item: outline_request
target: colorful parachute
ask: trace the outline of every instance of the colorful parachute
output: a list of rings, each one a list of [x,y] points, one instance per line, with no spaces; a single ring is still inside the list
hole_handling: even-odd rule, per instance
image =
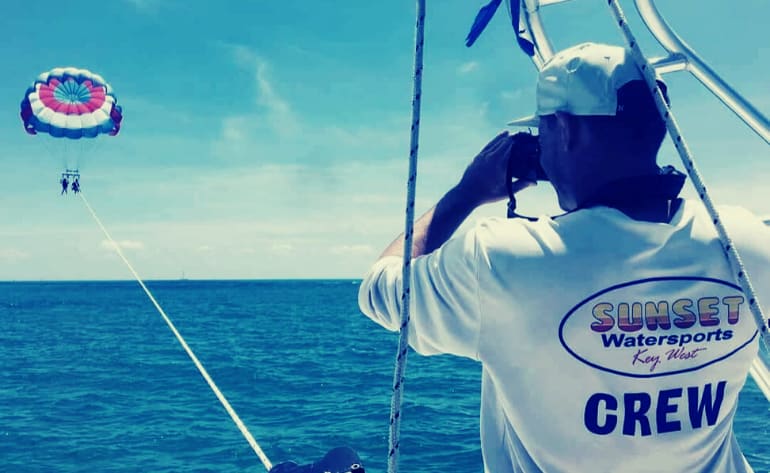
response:
[[[101,134],[118,135],[122,119],[122,112],[110,87],[102,77],[87,70],[70,67],[52,69],[40,75],[27,90],[21,105],[21,117],[26,131],[31,134],[46,133],[54,137],[63,137],[74,139],[85,137],[92,138]]]

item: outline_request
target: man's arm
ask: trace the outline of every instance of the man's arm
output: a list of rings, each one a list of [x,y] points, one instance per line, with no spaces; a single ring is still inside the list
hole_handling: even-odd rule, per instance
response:
[[[477,334],[481,327],[475,288],[476,274],[471,260],[463,252],[464,240],[445,243],[468,216],[480,205],[501,200],[508,196],[505,175],[512,142],[508,133],[504,132],[493,139],[469,164],[459,182],[442,197],[437,205],[415,221],[412,250],[412,256],[416,257],[430,253],[443,245],[445,258],[433,261],[428,269],[426,260],[415,262],[415,269],[412,273],[411,290],[420,296],[411,299],[412,307],[410,345],[421,354],[451,353],[478,360]],[[374,264],[362,281],[358,296],[359,307],[365,315],[389,330],[395,331],[399,329],[402,299],[402,267],[397,263],[404,256],[404,235],[402,234],[386,248],[378,262]],[[520,180],[514,183],[515,192],[534,183]]]
[[[487,144],[468,166],[458,184],[451,189],[440,199],[438,203],[415,221],[412,248],[412,258],[430,253],[446,242],[470,214],[479,206],[501,200],[509,196],[505,180],[508,157],[511,152],[511,135],[505,130]],[[379,257],[394,256],[404,256],[404,236],[402,232],[383,252]],[[518,180],[512,186],[515,193],[532,185],[537,185],[534,181]]]

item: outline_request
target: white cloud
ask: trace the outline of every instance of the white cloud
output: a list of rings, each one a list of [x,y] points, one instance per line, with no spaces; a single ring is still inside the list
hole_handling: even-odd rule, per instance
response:
[[[288,243],[277,243],[277,242],[273,244],[271,248],[272,252],[277,253],[289,253],[294,251],[294,247],[292,244]]]
[[[372,246],[364,244],[358,244],[354,245],[337,245],[330,248],[330,253],[337,255],[366,255],[371,254],[375,251]]]
[[[248,117],[242,116],[230,116],[223,119],[222,126],[222,138],[227,141],[240,141],[248,138]]]
[[[122,249],[139,250],[144,249],[144,245],[142,241],[128,240],[114,241],[106,240],[102,240],[101,244],[102,248],[110,250],[114,250],[116,246]]]
[[[0,261],[13,262],[28,258],[28,253],[14,248],[6,248],[4,249],[0,249]]]
[[[257,101],[258,104],[266,108],[272,116],[282,122],[287,122],[294,124],[293,114],[290,106],[275,90],[269,78],[269,65],[264,61],[261,60],[256,64],[255,77],[258,88],[259,94]]]
[[[459,66],[458,71],[459,74],[468,74],[472,72],[477,70],[479,67],[479,63],[476,61],[470,61],[465,63],[464,63]]]
[[[522,89],[515,89],[517,90],[510,91],[506,90],[501,92],[500,95],[501,99],[508,101],[517,101],[523,98],[524,93]]]
[[[279,92],[274,85],[271,75],[271,66],[267,61],[250,48],[242,45],[223,43],[223,46],[229,50],[233,56],[236,63],[242,67],[250,70],[253,75],[256,92],[255,102],[261,113],[265,115],[265,121],[278,136],[286,136],[296,133],[300,130],[301,125],[290,104]]]

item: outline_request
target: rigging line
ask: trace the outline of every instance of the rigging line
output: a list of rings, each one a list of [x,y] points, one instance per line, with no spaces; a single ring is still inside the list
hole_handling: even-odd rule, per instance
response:
[[[770,333],[768,333],[768,324],[760,306],[755,292],[738,251],[731,239],[710,196],[707,192],[705,184],[695,164],[693,157],[670,108],[666,103],[656,82],[655,69],[648,63],[631,31],[625,16],[617,0],[608,0],[608,4],[612,12],[635,61],[654,96],[657,107],[692,182],[710,216],[718,234],[725,256],[742,291],[748,299],[749,306],[766,350],[770,350]],[[770,381],[767,372],[766,362],[757,357],[751,367],[751,372],[764,394],[770,401]]]
[[[766,400],[770,400],[770,372],[767,363],[760,352],[753,361],[749,371],[750,374],[759,388],[765,396]]]
[[[388,473],[396,473],[398,469],[398,459],[400,443],[399,438],[402,398],[404,379],[408,349],[408,338],[410,314],[410,295],[411,263],[416,185],[422,81],[425,11],[426,0],[417,0],[416,7],[415,44],[411,135],[409,169],[406,202],[403,263],[402,278],[403,283],[401,307],[401,322],[397,355],[394,372],[389,434]]]
[[[272,464],[248,430],[245,425],[227,400],[221,392],[208,373],[164,311],[132,266],[94,211],[81,191],[79,195],[90,213],[107,238],[113,246],[120,257],[126,265],[165,321],[175,336],[221,403],[263,464],[268,471],[272,468]]]

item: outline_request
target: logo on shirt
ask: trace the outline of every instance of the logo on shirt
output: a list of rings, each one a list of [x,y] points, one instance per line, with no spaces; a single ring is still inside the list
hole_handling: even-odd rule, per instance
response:
[[[670,375],[695,370],[727,358],[754,340],[758,332],[750,319],[746,320],[745,299],[738,286],[721,280],[706,278],[671,277],[639,280],[610,287],[590,296],[571,309],[562,320],[559,331],[560,341],[567,351],[580,361],[596,368],[622,375],[636,377],[650,377]]]

